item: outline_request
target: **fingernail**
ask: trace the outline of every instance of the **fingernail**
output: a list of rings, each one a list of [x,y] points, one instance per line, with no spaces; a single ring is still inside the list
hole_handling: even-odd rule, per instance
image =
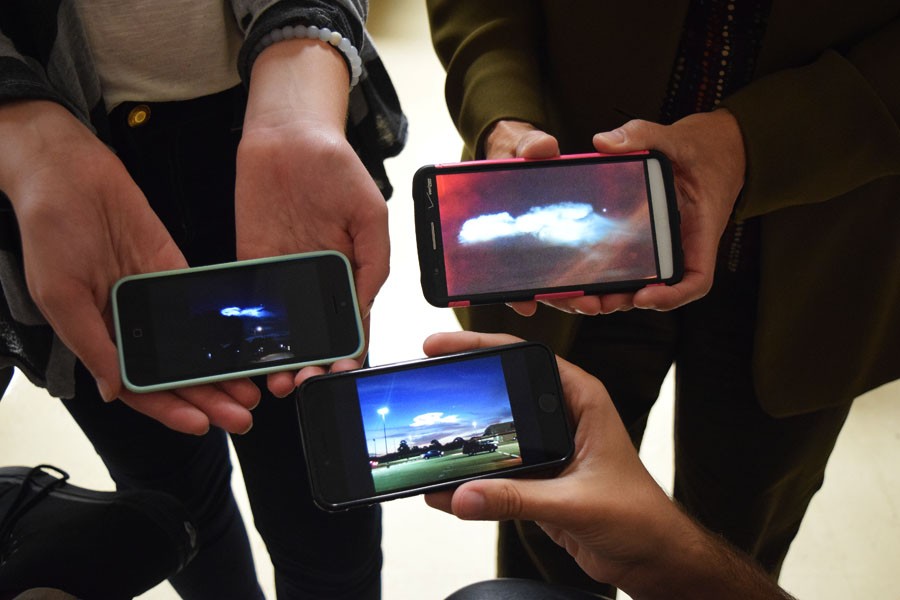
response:
[[[478,519],[483,515],[487,507],[487,500],[483,494],[477,491],[473,491],[467,490],[465,500],[464,498],[465,513],[467,517]]]
[[[361,318],[364,319],[368,318],[370,316],[372,309],[374,305],[374,299],[368,303],[365,307],[361,307]]]
[[[616,129],[611,131],[596,134],[605,141],[612,144],[619,144],[625,142],[625,137],[624,132],[620,129]]]
[[[96,383],[102,399],[107,403],[111,402],[116,399],[114,394],[109,385],[104,379],[97,379]]]

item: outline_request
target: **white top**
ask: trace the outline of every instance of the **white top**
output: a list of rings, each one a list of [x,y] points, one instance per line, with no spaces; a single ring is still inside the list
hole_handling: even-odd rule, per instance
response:
[[[169,101],[190,99],[222,91],[238,84],[237,57],[243,39],[228,1],[223,0],[76,0],[99,75],[107,111],[124,101]]]

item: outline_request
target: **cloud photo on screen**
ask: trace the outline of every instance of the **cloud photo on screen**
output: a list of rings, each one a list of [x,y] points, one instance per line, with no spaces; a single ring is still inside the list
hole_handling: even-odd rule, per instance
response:
[[[462,226],[458,239],[461,244],[474,244],[519,236],[531,236],[550,245],[578,246],[597,243],[618,226],[615,222],[597,213],[592,205],[585,203],[566,202],[542,206],[534,206],[526,213],[515,218],[507,212],[477,216],[466,221]]]
[[[573,165],[563,169],[536,169],[501,172],[469,172],[440,175],[437,179],[444,263],[448,296],[464,297],[493,292],[572,288],[605,282],[650,279],[656,277],[656,263],[645,174],[642,161],[630,163]]]

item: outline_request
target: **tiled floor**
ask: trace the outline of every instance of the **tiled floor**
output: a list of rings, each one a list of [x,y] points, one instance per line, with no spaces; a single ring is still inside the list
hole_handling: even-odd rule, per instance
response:
[[[900,384],[895,382],[857,401],[830,463],[824,488],[815,498],[785,566],[782,583],[801,599],[900,598],[894,579],[900,563],[900,449]],[[421,357],[421,341],[431,332],[459,328],[450,312],[427,306],[419,291],[409,189],[412,173],[423,164],[456,160],[460,145],[443,105],[443,73],[429,45],[423,4],[414,0],[374,0],[370,24],[410,120],[410,143],[402,155],[387,164],[396,192],[391,202],[392,273],[373,311],[371,358],[374,365]],[[438,599],[468,583],[493,576],[494,524],[464,523],[427,508],[419,497],[385,504],[384,516],[384,596],[386,600]],[[112,485],[97,456],[57,402],[18,378],[0,405],[0,463],[5,465],[47,462],[69,469],[76,484],[108,490]],[[652,415],[642,454],[651,471],[665,487],[671,479],[671,386],[667,383],[662,399]],[[260,577],[269,597],[274,599],[271,570],[261,543],[253,531],[252,536]],[[169,600],[177,597],[166,583],[140,597],[144,600]],[[442,559],[438,568],[422,548],[441,546]],[[234,485],[246,508],[239,476]]]

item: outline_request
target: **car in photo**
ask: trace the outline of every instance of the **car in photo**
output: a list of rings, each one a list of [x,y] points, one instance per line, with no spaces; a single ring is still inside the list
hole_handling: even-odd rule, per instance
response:
[[[443,456],[443,451],[436,449],[431,449],[422,454],[422,459],[428,459]]]
[[[479,453],[490,452],[494,452],[498,449],[498,445],[496,442],[489,440],[469,440],[462,445],[462,452],[466,455],[471,456]]]

